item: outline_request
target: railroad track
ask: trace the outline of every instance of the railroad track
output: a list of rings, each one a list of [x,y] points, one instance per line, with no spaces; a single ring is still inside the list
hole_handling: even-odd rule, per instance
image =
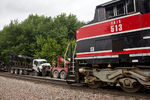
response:
[[[63,85],[67,85],[66,81],[61,79],[56,79],[48,77],[33,76],[27,75],[18,75],[12,74],[5,72],[0,72],[0,76],[6,77],[9,78],[19,79],[20,80],[24,80],[28,81],[37,82],[42,83],[40,82],[45,83],[50,83]]]
[[[76,84],[68,85],[66,81],[64,80],[59,79],[55,79],[48,77],[39,77],[35,76],[23,75],[15,75],[5,72],[0,72],[0,76],[10,78],[21,80],[34,82],[40,84],[52,84],[66,86],[69,88],[77,90],[84,90],[82,89],[89,91],[87,92],[95,93],[93,94],[99,93],[101,92],[105,94],[109,94],[117,96],[129,96],[133,97],[138,98],[137,100],[140,98],[147,99],[145,100],[150,100],[150,92],[149,90],[137,93],[127,93],[121,90],[120,87],[108,87],[95,89],[91,89],[84,85],[80,84]]]

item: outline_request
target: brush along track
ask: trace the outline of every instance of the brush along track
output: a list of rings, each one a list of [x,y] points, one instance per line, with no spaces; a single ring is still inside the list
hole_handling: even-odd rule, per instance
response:
[[[117,97],[118,96],[122,96],[133,97],[137,99],[138,100],[142,100],[142,99],[146,100],[150,100],[150,91],[146,91],[137,93],[128,93],[124,92],[119,88],[121,87],[108,87],[96,89],[91,89],[87,87],[80,84],[78,84],[68,85],[65,80],[57,79],[55,79],[47,77],[46,78],[44,77],[31,76],[27,75],[15,75],[8,73],[1,72],[0,75],[1,76],[8,78],[16,79],[20,80],[29,81],[33,82],[37,84],[53,84],[68,88],[74,90],[78,91],[79,90],[88,92],[96,94],[102,93],[100,94],[108,94],[113,95]]]

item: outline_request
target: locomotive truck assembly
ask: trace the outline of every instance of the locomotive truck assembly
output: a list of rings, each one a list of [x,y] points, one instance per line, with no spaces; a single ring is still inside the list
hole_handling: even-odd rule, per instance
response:
[[[140,90],[144,87],[145,88],[150,88],[150,18],[149,20],[150,14],[150,0],[113,0],[100,5],[96,7],[94,19],[90,22],[84,26],[77,30],[76,37],[76,44],[72,53],[70,62],[63,61],[67,66],[68,64],[67,71],[66,81],[71,84],[70,79],[74,79],[74,83],[84,83],[89,85],[90,87],[95,88],[107,86],[111,85],[116,86],[118,83],[124,91],[129,92],[136,92]],[[57,74],[59,73],[54,73]],[[57,77],[59,76],[54,76]]]

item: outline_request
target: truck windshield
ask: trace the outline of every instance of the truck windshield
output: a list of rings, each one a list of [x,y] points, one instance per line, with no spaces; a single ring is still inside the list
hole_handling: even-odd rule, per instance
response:
[[[41,63],[39,64],[48,63],[46,61],[42,61],[38,63]]]
[[[38,66],[39,66],[44,63],[48,63],[45,61],[39,61],[37,65]]]

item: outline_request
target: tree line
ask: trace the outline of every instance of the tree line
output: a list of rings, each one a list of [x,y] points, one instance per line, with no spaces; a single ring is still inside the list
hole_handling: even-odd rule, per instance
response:
[[[65,52],[67,46],[69,42],[73,42],[75,43],[76,34],[76,30],[83,26],[84,22],[79,21],[74,14],[67,15],[64,13],[54,17],[55,18],[50,17],[35,15],[32,14],[28,16],[28,18],[23,21],[19,23],[17,20],[11,21],[12,22],[8,25],[4,27],[2,31],[0,31],[0,61],[3,61],[8,62],[9,60],[9,55],[11,54],[24,55],[37,58],[44,58],[48,60],[49,62],[53,59],[57,59],[57,55],[59,55],[63,56]]]

